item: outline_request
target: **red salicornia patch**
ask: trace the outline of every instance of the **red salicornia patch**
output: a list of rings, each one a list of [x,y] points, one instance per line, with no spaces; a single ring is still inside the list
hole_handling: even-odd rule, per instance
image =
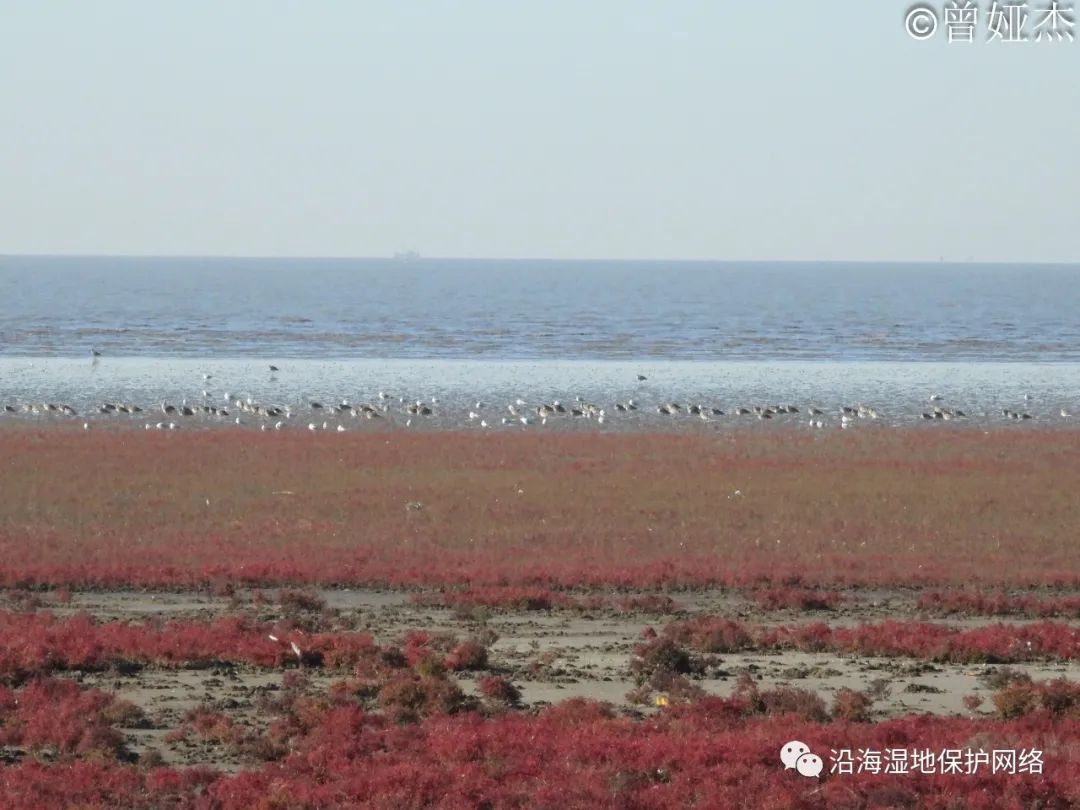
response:
[[[1073,660],[1080,658],[1080,628],[1050,621],[1021,625],[995,624],[969,629],[963,629],[941,624],[911,621],[890,621],[846,627],[833,626],[823,623],[772,626],[748,624],[720,617],[700,616],[689,620],[674,622],[664,628],[664,637],[703,652],[724,653],[746,650],[791,649],[810,652],[825,651],[873,656],[905,656],[944,662],[1012,662],[1054,659]]]
[[[91,671],[134,664],[203,665],[225,661],[272,667],[286,663],[315,665],[336,669],[352,668],[382,655],[384,651],[364,633],[325,633],[309,634],[237,617],[226,617],[210,621],[182,620],[158,623],[99,622],[84,613],[62,619],[45,612],[26,614],[0,611],[0,635],[5,639],[0,649],[0,679],[14,683],[39,673],[67,670]]]
[[[85,689],[68,680],[44,678],[32,680],[17,690],[0,687],[0,745],[25,749],[30,752],[65,757],[116,758],[124,754],[123,736],[115,727],[141,724],[144,720],[143,714],[136,706],[97,689]]]
[[[1034,594],[1013,595],[975,592],[963,590],[932,591],[921,594],[916,605],[921,610],[941,615],[1021,616],[1033,618],[1064,617],[1080,619],[1080,595],[1041,597]]]
[[[289,754],[279,761],[232,775],[197,770],[143,769],[90,760],[47,766],[29,762],[4,768],[5,807],[19,808],[47,806],[190,807],[242,808],[286,806],[301,809],[358,805],[373,807],[620,807],[677,808],[699,806],[732,808],[793,807],[817,810],[866,807],[975,808],[1073,807],[1080,794],[1076,775],[1080,725],[1062,722],[1047,714],[1030,714],[1010,720],[912,716],[873,724],[801,719],[802,710],[817,714],[802,695],[775,696],[775,712],[750,713],[731,699],[712,698],[678,705],[642,721],[617,716],[609,706],[571,699],[536,716],[510,711],[486,717],[475,712],[444,711],[443,700],[453,697],[413,681],[402,681],[385,700],[412,717],[403,725],[396,717],[334,702],[297,706],[272,733]],[[963,758],[969,750],[989,755],[992,750],[1040,751],[1038,773],[1022,765],[994,773],[988,765],[972,773],[895,773],[863,771],[829,774],[831,751],[960,751]],[[801,740],[825,760],[825,773],[813,781],[783,767],[778,753],[788,740]],[[215,714],[191,718],[209,734],[231,739],[233,733]]]
[[[860,431],[823,437],[792,431],[678,435],[590,435],[353,433],[329,436],[301,432],[193,431],[79,431],[10,427],[0,430],[0,455],[8,466],[0,492],[0,583],[8,586],[123,587],[200,587],[234,584],[507,585],[544,588],[825,587],[852,585],[1080,585],[1080,553],[1073,529],[1080,524],[1080,431]]]

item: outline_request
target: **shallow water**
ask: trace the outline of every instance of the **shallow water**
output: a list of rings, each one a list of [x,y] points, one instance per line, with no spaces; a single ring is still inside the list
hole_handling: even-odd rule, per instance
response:
[[[134,402],[150,409],[160,402],[225,405],[227,400],[250,398],[265,405],[290,405],[304,414],[311,399],[330,405],[346,399],[351,403],[380,403],[379,391],[390,395],[391,415],[403,412],[398,398],[432,404],[434,415],[424,423],[439,426],[468,425],[467,414],[481,400],[483,416],[507,416],[507,405],[523,398],[530,406],[557,400],[572,406],[577,396],[607,410],[607,425],[657,426],[691,422],[683,416],[675,420],[655,414],[655,405],[673,401],[717,406],[727,410],[740,405],[796,404],[804,413],[781,420],[803,420],[809,403],[824,408],[835,421],[840,405],[868,404],[881,412],[880,424],[920,423],[931,393],[943,397],[940,405],[963,409],[974,423],[1002,421],[1001,407],[1025,411],[1033,416],[1031,424],[1063,424],[1059,409],[1080,410],[1080,363],[1029,364],[1023,363],[799,362],[611,361],[318,360],[302,359],[280,361],[280,372],[270,373],[267,360],[116,358],[0,358],[0,404],[50,401],[71,404],[82,413],[93,413],[102,402]],[[633,399],[642,407],[637,413],[616,413],[613,404]],[[733,416],[716,420],[735,423]]]

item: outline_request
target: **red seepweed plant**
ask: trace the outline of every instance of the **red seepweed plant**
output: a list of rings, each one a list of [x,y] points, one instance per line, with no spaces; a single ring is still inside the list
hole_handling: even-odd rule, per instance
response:
[[[793,649],[810,652],[826,651],[874,656],[905,656],[939,661],[999,663],[1040,660],[1073,660],[1080,656],[1080,629],[1067,624],[1048,621],[1019,625],[997,624],[968,629],[917,621],[888,621],[851,627],[833,627],[824,623],[797,625],[752,625],[720,617],[700,616],[688,620],[673,622],[664,628],[664,636],[703,652],[724,653],[746,650]]]

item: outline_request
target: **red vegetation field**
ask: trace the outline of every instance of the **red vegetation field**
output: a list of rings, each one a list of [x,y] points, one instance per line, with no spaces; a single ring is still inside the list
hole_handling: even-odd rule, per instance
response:
[[[3,769],[4,804],[12,808],[83,806],[231,808],[325,808],[359,806],[378,808],[475,807],[565,808],[569,807],[842,808],[887,807],[932,808],[1071,808],[1080,803],[1080,791],[1072,753],[1080,742],[1080,723],[1068,722],[1040,708],[1012,720],[979,720],[912,717],[876,724],[841,721],[826,724],[803,721],[789,715],[754,717],[738,699],[710,699],[673,708],[644,721],[619,717],[601,705],[572,700],[534,716],[515,712],[486,717],[474,712],[435,716],[423,722],[402,724],[356,706],[330,701],[287,708],[277,731],[290,751],[285,759],[228,777],[211,772],[131,767],[93,759],[53,766],[30,761]],[[1042,773],[992,773],[989,766],[971,773],[827,773],[820,779],[807,779],[779,765],[779,747],[796,738],[827,757],[832,750],[914,751],[1039,749]],[[213,735],[213,717],[192,719]]]
[[[156,624],[131,624],[123,622],[99,622],[84,614],[61,620],[46,612],[16,614],[0,610],[0,634],[5,641],[0,652],[0,680],[18,682],[37,673],[67,670],[88,671],[145,664],[203,666],[223,661],[273,667],[298,660],[334,669],[351,667],[380,653],[370,636],[360,633],[303,633],[287,624],[258,624],[241,617],[225,617],[209,622],[185,620]],[[293,643],[301,650],[299,655],[292,650]]]
[[[956,590],[946,592],[932,591],[921,594],[917,603],[917,607],[928,612],[944,615],[962,614],[966,615],[1021,616],[1032,618],[1063,617],[1080,619],[1080,596],[1041,597],[1031,594],[1012,596],[1004,594],[988,594]]]
[[[1080,627],[1047,621],[1024,625],[995,624],[966,630],[935,623],[889,621],[852,627],[833,627],[824,623],[789,626],[754,626],[719,617],[702,616],[694,619],[670,624],[664,630],[664,636],[704,652],[723,653],[741,650],[794,649],[806,651],[834,651],[870,656],[902,656],[940,661],[1001,663],[1045,659],[1071,660],[1080,657]]]
[[[0,431],[5,486],[0,487],[0,582],[9,586],[190,587],[229,583],[439,584],[638,587],[995,584],[1029,587],[1080,584],[1075,527],[1080,524],[1080,431],[864,431],[822,436],[799,432],[706,435],[350,434],[103,431],[90,432],[9,427]]]
[[[872,430],[830,434],[775,431],[701,435],[593,435],[95,431],[0,429],[0,634],[0,807],[163,808],[807,808],[1071,808],[1080,806],[1080,628],[1076,627],[1080,581],[1080,431]],[[819,778],[783,768],[779,749],[799,739],[825,761]],[[873,769],[872,753],[910,754],[924,769],[903,773]],[[986,768],[929,771],[920,753],[946,751]],[[587,680],[628,695],[609,704],[571,695]],[[342,590],[317,593],[314,586],[371,585],[363,600],[343,606]],[[1022,754],[1012,769],[990,770],[993,751]],[[844,749],[858,754],[865,768],[832,772]],[[886,709],[892,676],[908,685]],[[951,703],[924,703],[959,682]],[[117,606],[139,600],[130,621]],[[178,590],[193,604],[175,611]],[[1013,616],[1006,625],[977,616]]]

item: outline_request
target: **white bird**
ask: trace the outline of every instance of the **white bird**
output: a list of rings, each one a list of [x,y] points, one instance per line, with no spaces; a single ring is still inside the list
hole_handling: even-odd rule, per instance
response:
[[[208,380],[212,379],[212,375],[208,373],[203,373],[203,378],[204,380]]]
[[[944,399],[942,395],[935,393],[930,395],[929,401],[941,401]]]
[[[479,414],[478,413],[474,411],[470,411],[468,415],[468,418],[470,421],[479,418]]]
[[[486,420],[481,420],[480,425],[483,429],[488,427],[488,422],[487,424]]]
[[[311,432],[317,430],[317,425],[314,423],[309,423],[308,428]]]
[[[276,430],[281,430],[283,425],[283,421],[279,421],[275,423],[274,428]]]
[[[84,423],[83,428],[85,430],[89,430],[90,428],[90,427],[89,423]]]
[[[291,641],[290,646],[293,653],[298,659],[302,659],[302,652],[299,646],[295,642]]]
[[[338,433],[339,432],[345,432],[346,428],[342,425],[338,425],[336,429]]]
[[[168,429],[171,430],[175,430],[179,427],[178,426],[175,422],[170,422],[168,425]]]

